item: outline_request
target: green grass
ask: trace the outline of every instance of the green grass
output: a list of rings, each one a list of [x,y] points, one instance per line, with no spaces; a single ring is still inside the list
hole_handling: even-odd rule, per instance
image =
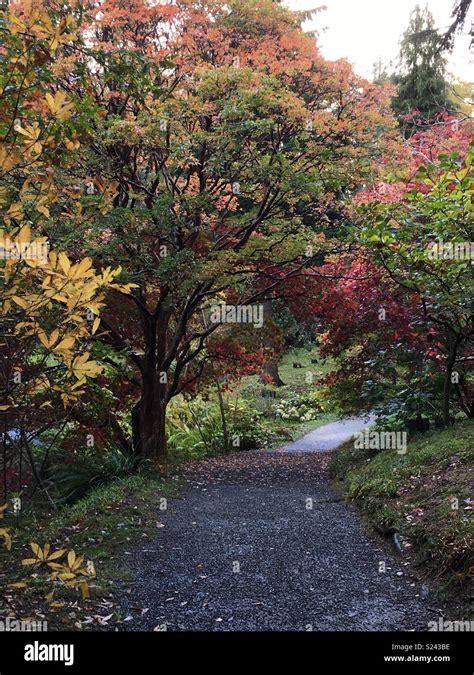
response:
[[[312,430],[329,423],[335,421],[339,418],[338,412],[333,410],[323,402],[325,409],[312,420],[303,422],[283,420],[270,417],[271,406],[279,399],[288,399],[293,395],[304,394],[316,389],[317,385],[307,383],[307,373],[312,372],[314,384],[333,369],[333,364],[328,360],[323,363],[320,358],[314,344],[307,347],[290,349],[284,353],[279,364],[279,374],[285,385],[277,388],[267,387],[276,391],[277,399],[264,399],[260,394],[263,386],[259,381],[259,375],[246,376],[234,391],[253,403],[256,409],[269,416],[267,422],[277,431],[281,429],[282,441],[296,440]],[[294,363],[300,364],[302,368],[293,368]],[[311,363],[311,359],[319,360],[316,364]]]
[[[446,431],[433,431],[416,437],[409,443],[406,455],[399,455],[393,449],[379,452],[355,449],[352,442],[346,443],[333,453],[330,471],[345,495],[354,501],[374,525],[396,527],[413,553],[417,563],[425,573],[442,578],[447,585],[457,582],[465,587],[474,562],[472,551],[474,532],[472,513],[468,500],[472,497],[472,470],[474,455],[474,421],[465,421]]]
[[[313,344],[307,347],[299,348],[291,348],[283,354],[279,366],[279,373],[281,378],[286,385],[278,389],[278,393],[299,392],[303,392],[308,390],[309,386],[306,381],[306,376],[308,372],[312,372],[314,376],[314,381],[327,375],[334,367],[331,361],[327,360],[323,363],[318,354],[317,349]],[[244,378],[239,388],[240,389],[251,384],[257,386],[259,382],[259,375],[252,375]],[[293,367],[293,363],[299,363],[303,367],[297,368]],[[314,364],[310,360],[314,358],[318,359],[318,363]]]
[[[286,352],[283,356],[279,366],[280,375],[287,388],[295,391],[308,389],[308,386],[305,381],[306,374],[312,371],[315,381],[327,375],[333,369],[333,365],[331,361],[327,360],[323,363],[319,356],[316,347],[309,348],[293,348]],[[302,368],[294,368],[293,363],[300,363]],[[319,361],[315,364],[310,362],[314,357]]]

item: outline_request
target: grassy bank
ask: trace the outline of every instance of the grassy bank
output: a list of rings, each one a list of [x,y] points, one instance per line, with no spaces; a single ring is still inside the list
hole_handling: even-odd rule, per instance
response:
[[[129,550],[140,541],[155,538],[166,516],[167,498],[175,496],[179,489],[179,481],[150,473],[118,479],[95,489],[88,495],[73,505],[54,512],[23,518],[16,522],[2,522],[12,528],[13,541],[11,550],[0,547],[0,584],[5,602],[0,609],[0,615],[32,620],[47,620],[51,631],[56,629],[97,627],[109,615],[117,616],[113,593],[115,581],[123,580],[123,561]],[[22,565],[22,559],[31,557],[30,541],[41,545],[50,544],[51,550],[70,549],[94,563],[97,575],[89,580],[90,598],[84,600],[77,589],[68,588],[59,582],[54,583],[55,593],[53,598],[47,598],[53,587],[47,576],[48,571],[45,565],[36,569]],[[21,588],[13,586],[25,583]]]
[[[376,451],[355,449],[352,442],[347,443],[333,453],[330,469],[332,476],[345,495],[355,502],[373,525],[383,529],[392,527],[399,531],[407,555],[412,558],[421,572],[439,578],[441,589],[457,587],[468,595],[469,575],[474,563],[472,548],[474,533],[472,514],[472,488],[474,449],[474,422],[465,421],[446,431],[433,431],[413,438],[405,455],[399,455],[394,450]]]

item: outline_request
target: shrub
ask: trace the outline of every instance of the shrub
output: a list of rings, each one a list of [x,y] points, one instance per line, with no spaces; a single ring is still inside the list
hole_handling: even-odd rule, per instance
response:
[[[138,458],[126,454],[118,448],[99,449],[93,448],[84,448],[73,452],[61,450],[54,451],[51,461],[51,467],[48,472],[48,479],[53,486],[56,499],[60,502],[66,504],[74,503],[85,495],[93,488],[109,482],[114,479],[129,475],[135,471],[141,462]]]
[[[227,400],[224,404],[224,412],[226,421],[228,447],[226,445],[221,412],[217,403],[205,401],[201,398],[197,398],[190,402],[178,398],[170,404],[168,419],[168,444],[171,456],[176,459],[195,458],[222,453],[228,450],[248,450],[267,447],[276,442],[281,435],[265,424],[263,413],[252,409],[250,403],[242,400]]]
[[[295,393],[286,399],[283,399],[276,404],[273,411],[276,417],[289,421],[308,422],[316,419],[322,410],[321,406],[316,399],[316,395],[312,393],[300,395]]]

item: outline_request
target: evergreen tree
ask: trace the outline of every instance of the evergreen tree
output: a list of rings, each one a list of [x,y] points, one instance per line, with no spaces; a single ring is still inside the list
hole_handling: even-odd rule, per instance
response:
[[[456,107],[450,96],[450,88],[447,80],[446,69],[446,60],[443,55],[442,43],[443,38],[435,28],[433,16],[427,7],[422,11],[417,5],[410,17],[410,23],[402,38],[400,53],[400,72],[393,78],[398,87],[398,95],[393,99],[392,106],[395,113],[400,117],[406,115],[414,110],[418,110],[423,120],[427,122],[441,112],[454,112]],[[401,119],[401,124],[407,136],[412,133],[414,124]]]

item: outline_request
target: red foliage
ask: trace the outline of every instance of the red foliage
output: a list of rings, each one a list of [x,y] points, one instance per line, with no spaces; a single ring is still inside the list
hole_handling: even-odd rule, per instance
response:
[[[401,200],[406,191],[416,187],[422,191],[427,188],[416,179],[416,175],[420,167],[428,165],[435,161],[440,154],[450,154],[458,151],[462,156],[466,153],[474,137],[474,129],[472,120],[461,120],[446,113],[440,113],[427,128],[426,124],[406,141],[406,147],[409,152],[409,159],[405,166],[406,179],[395,182],[380,181],[363,189],[355,196],[354,203],[359,204],[377,201],[384,203],[394,203]],[[420,115],[414,110],[409,117],[415,119]]]

